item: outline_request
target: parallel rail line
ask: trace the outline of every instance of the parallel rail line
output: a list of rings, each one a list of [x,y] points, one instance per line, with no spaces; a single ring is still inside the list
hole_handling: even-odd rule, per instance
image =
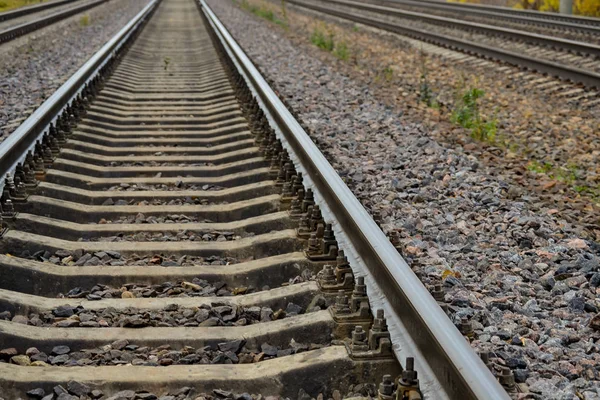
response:
[[[4,230],[0,241],[0,316],[0,355],[9,362],[0,362],[0,396],[15,398],[30,390],[87,396],[93,388],[112,393],[121,390],[211,391],[221,389],[297,398],[300,392],[333,398],[333,391],[347,392],[358,383],[378,384],[381,399],[509,399],[505,389],[518,390],[507,367],[497,379],[487,358],[476,355],[442,309],[413,272],[204,1],[154,0],[0,145],[0,172],[4,178],[0,202]],[[103,366],[107,358],[92,356],[107,349],[125,367]],[[173,288],[172,297],[155,294],[165,288]],[[162,359],[146,359],[147,352]]]
[[[362,3],[354,1],[336,0],[325,0],[330,3],[344,5],[359,9],[405,18],[413,18],[433,23],[442,26],[454,27],[468,31],[479,32],[490,35],[505,37],[518,40],[525,42],[568,51],[576,53],[588,54],[596,57],[600,57],[600,46],[577,41],[558,38],[512,29],[503,28],[479,23],[467,22],[458,19],[442,17],[392,8]],[[600,35],[600,28],[598,31]]]
[[[31,6],[18,8],[17,9],[4,12],[0,13],[0,22],[16,18],[22,16],[34,13],[51,8],[67,4],[74,2],[79,0],[56,0]]]
[[[516,10],[497,7],[488,7],[481,5],[446,3],[435,1],[391,0],[373,0],[372,3],[395,7],[407,6],[420,8],[426,10],[435,10],[458,13],[465,15],[478,16],[506,21],[516,22],[527,25],[533,25],[566,30],[582,32],[593,35],[600,34],[600,20],[592,18],[563,16],[559,14],[538,12],[527,10]]]
[[[552,21],[559,21],[575,25],[579,25],[600,27],[600,22],[598,18],[586,17],[560,14],[549,12],[541,12],[533,10],[521,10],[512,8],[478,4],[449,4],[441,1],[433,0],[423,0],[418,2],[433,7],[444,6],[466,12],[473,10],[478,10],[514,16],[519,16],[532,19],[536,19]],[[400,3],[409,2],[412,0],[389,0]]]
[[[591,88],[600,88],[600,74],[595,72],[571,66],[563,65],[555,62],[534,58],[520,53],[461,39],[450,37],[432,32],[405,26],[362,15],[356,12],[346,11],[309,3],[299,0],[288,0],[289,3],[311,10],[387,31],[455,50],[503,62],[520,67],[529,69],[584,85]],[[371,11],[384,15],[395,12],[397,10],[381,7],[374,8],[360,3],[357,7],[367,7]],[[334,2],[340,4],[349,4],[349,2],[334,0],[327,0],[327,2]],[[353,8],[355,2],[351,2]]]
[[[97,1],[90,2],[45,16],[38,18],[36,18],[31,21],[20,24],[1,31],[0,32],[0,44],[10,41],[27,34],[67,18],[100,5],[110,0],[95,0]]]

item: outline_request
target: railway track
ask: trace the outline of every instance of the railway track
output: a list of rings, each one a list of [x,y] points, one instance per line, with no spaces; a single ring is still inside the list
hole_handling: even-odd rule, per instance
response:
[[[0,22],[8,20],[17,18],[24,15],[40,12],[40,11],[56,7],[71,3],[78,0],[56,0],[52,1],[48,1],[44,3],[37,4],[32,6],[22,7],[13,10],[2,12],[0,14]]]
[[[526,43],[521,39],[515,41],[496,35],[488,36],[480,32],[469,32],[470,28],[465,25],[465,30],[456,30],[444,24],[454,25],[459,22],[437,17],[424,16],[429,19],[435,18],[441,25],[424,23],[412,14],[412,21],[407,13],[393,8],[342,0],[309,1],[303,0],[290,0],[289,3],[305,9],[391,32],[469,54],[474,54],[480,57],[492,59],[553,76],[592,88],[600,88],[600,77],[595,46],[582,44],[591,48],[584,56],[565,51],[566,47],[561,50]],[[492,33],[496,28],[490,27],[480,28]],[[532,41],[538,40],[531,36]],[[473,30],[480,29],[473,26]],[[543,41],[550,38],[539,39]]]
[[[550,12],[542,12],[531,10],[521,10],[512,8],[478,4],[474,4],[448,3],[436,0],[426,0],[418,2],[433,8],[444,6],[449,6],[445,8],[467,13],[471,13],[475,11],[484,12],[488,14],[509,15],[513,17],[520,17],[531,20],[556,21],[561,22],[575,26],[591,26],[600,27],[600,21],[596,18],[568,15]],[[389,0],[395,3],[403,3],[407,4],[413,2],[413,0]]]
[[[20,9],[0,14],[0,44],[7,42],[62,20],[105,3],[109,0],[67,0],[65,1],[57,1],[41,4],[37,6]]]
[[[5,179],[1,196],[3,227],[0,263],[0,396],[7,400],[25,396],[48,399],[95,398],[155,398],[168,392],[176,399],[193,398],[204,392],[215,398],[250,398],[247,393],[297,398],[378,396],[383,399],[507,399],[507,391],[519,391],[508,368],[498,367],[488,355],[476,356],[465,339],[471,336],[469,321],[460,322],[461,333],[445,315],[443,289],[434,287],[434,299],[360,204],[208,7],[189,0],[153,1],[96,54],[0,146],[0,168]]]
[[[530,31],[534,30],[540,33],[560,37],[565,37],[575,40],[597,43],[600,32],[600,20],[591,18],[561,16],[560,14],[536,12],[525,10],[515,10],[498,7],[488,7],[476,5],[472,8],[471,4],[445,3],[434,1],[392,0],[372,0],[370,3],[391,7],[417,11],[442,16],[448,16],[469,21],[501,26]]]

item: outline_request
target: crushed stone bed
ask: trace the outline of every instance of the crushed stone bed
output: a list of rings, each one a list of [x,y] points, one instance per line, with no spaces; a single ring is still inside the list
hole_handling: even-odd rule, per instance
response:
[[[8,312],[0,313],[0,318],[23,324],[41,327],[76,328],[98,328],[121,327],[132,328],[155,327],[174,327],[179,326],[192,327],[231,326],[241,326],[272,321],[302,314],[305,310],[300,306],[290,302],[285,309],[274,310],[268,307],[253,306],[249,308],[223,302],[214,302],[209,305],[205,304],[195,307],[185,307],[174,304],[167,305],[163,310],[139,309],[128,307],[120,310],[110,307],[99,309],[86,309],[82,306],[73,306],[66,304],[38,314],[33,313],[26,316],[17,314],[13,316]],[[313,312],[321,309],[321,305],[316,305],[309,311]]]
[[[499,179],[475,158],[458,149],[451,149],[436,141],[432,133],[421,125],[404,122],[398,110],[382,105],[367,86],[355,81],[318,59],[318,48],[297,45],[284,36],[284,31],[235,7],[232,3],[210,0],[210,5],[283,99],[291,106],[329,160],[367,208],[381,214],[384,230],[399,232],[404,256],[427,286],[443,282],[451,316],[457,325],[462,317],[469,317],[474,327],[473,349],[492,351],[499,362],[512,368],[518,382],[526,382],[531,392],[540,399],[570,398],[578,392],[590,399],[595,398],[600,382],[600,317],[598,313],[600,288],[600,245],[584,238],[582,226],[564,221],[553,209],[546,206],[533,194],[523,191],[515,196],[514,184]]]

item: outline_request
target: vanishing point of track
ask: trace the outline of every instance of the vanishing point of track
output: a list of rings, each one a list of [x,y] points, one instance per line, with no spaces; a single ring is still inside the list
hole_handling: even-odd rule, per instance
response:
[[[298,398],[302,390],[312,397],[351,392],[364,384],[377,384],[380,399],[507,399],[506,390],[518,390],[509,369],[497,369],[486,355],[475,355],[464,337],[473,334],[465,320],[458,331],[446,316],[443,292],[437,286],[432,297],[273,91],[206,4],[185,0],[154,1],[148,5],[0,145],[0,169],[4,179],[1,199],[3,228],[0,249],[0,396],[11,400],[33,389],[39,395],[65,390],[89,398],[93,389],[109,394],[122,390],[175,391],[185,386],[187,393],[221,390]],[[122,368],[94,358],[106,345],[117,363],[133,364]],[[171,350],[179,351],[170,358],[164,356]],[[147,354],[161,355],[160,363]]]

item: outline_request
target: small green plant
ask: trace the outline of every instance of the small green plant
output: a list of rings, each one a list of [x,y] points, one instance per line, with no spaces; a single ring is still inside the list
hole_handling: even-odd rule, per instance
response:
[[[310,39],[312,43],[321,49],[329,52],[333,51],[335,45],[334,38],[334,34],[331,32],[325,33],[319,28],[315,28],[312,34]]]
[[[284,20],[288,25],[288,21],[287,12],[286,4],[285,0],[281,0],[281,12]]]
[[[171,58],[169,57],[165,57],[163,58],[164,70],[167,71],[168,69],[168,67],[171,62]]]
[[[532,172],[539,173],[547,174],[549,172],[553,169],[553,165],[551,163],[547,162],[540,163],[539,161],[535,160],[531,160],[527,165],[527,169]]]
[[[88,14],[81,16],[79,22],[80,26],[84,27],[90,25],[90,18]]]
[[[451,121],[463,127],[471,130],[471,136],[476,140],[494,143],[496,138],[498,122],[496,116],[489,120],[485,120],[481,115],[478,100],[486,94],[483,90],[476,88],[471,88],[463,92],[463,93],[457,100],[453,111],[451,115]]]
[[[392,80],[394,76],[394,72],[391,66],[386,66],[382,71],[383,78],[387,81],[391,81]]]
[[[536,160],[532,160],[527,165],[527,169],[538,174],[546,174],[549,178],[569,184],[574,184],[577,180],[580,173],[579,167],[573,164],[567,164],[566,166],[556,167],[551,162],[540,162]],[[580,192],[584,190],[577,190],[578,186],[574,186],[575,190]]]
[[[242,0],[240,6],[245,9],[259,17],[287,28],[287,14],[285,6],[285,2],[286,1],[282,0],[282,13],[285,21],[280,20],[272,9],[257,6],[249,4],[247,0]]]
[[[319,27],[315,27],[311,35],[310,40],[313,44],[321,49],[332,53],[334,56],[343,61],[348,61],[351,56],[351,52],[346,42],[342,41],[336,43],[334,34],[331,30],[327,30],[327,32]]]
[[[425,52],[421,49],[420,58],[420,67],[421,71],[420,80],[419,95],[419,99],[429,107],[439,109],[439,104],[435,98],[428,79],[428,71],[426,63],[426,57]]]
[[[344,42],[339,42],[339,43],[335,45],[335,48],[333,54],[339,59],[343,61],[348,61],[350,57],[350,52],[346,43]]]
[[[359,28],[358,25],[354,24],[352,28],[352,31],[355,32],[359,32]]]

